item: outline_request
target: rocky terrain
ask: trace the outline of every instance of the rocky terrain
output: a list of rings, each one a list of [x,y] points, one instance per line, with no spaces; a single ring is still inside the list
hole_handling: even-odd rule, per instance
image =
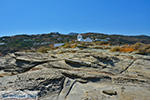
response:
[[[39,100],[150,100],[150,56],[139,55],[132,53],[127,53],[111,52],[106,50],[94,49],[80,49],[78,48],[66,49],[62,49],[52,50],[47,53],[20,52],[12,53],[0,58],[0,91],[16,90],[26,91],[24,90],[34,91],[38,91]]]

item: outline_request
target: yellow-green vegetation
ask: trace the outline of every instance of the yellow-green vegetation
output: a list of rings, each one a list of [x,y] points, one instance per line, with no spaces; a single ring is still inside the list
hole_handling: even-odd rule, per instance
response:
[[[49,46],[42,46],[37,49],[36,48],[36,52],[44,53],[48,53],[48,51],[58,49],[58,47],[54,47],[54,44],[50,44]]]
[[[129,45],[124,45],[122,46],[118,47],[120,46],[118,46],[111,49],[112,52],[132,52],[136,50]]]
[[[114,47],[110,50],[113,52],[120,52],[120,47],[118,46]]]
[[[83,47],[96,46],[96,45],[98,46],[101,45],[99,46],[103,45],[108,46],[109,44],[110,43],[101,41],[93,42],[82,42],[76,41],[73,41],[65,43],[62,47],[65,48],[70,48]]]
[[[48,53],[49,49],[50,51],[51,49],[52,48],[43,46],[39,48],[35,51],[42,53]]]
[[[136,52],[138,54],[150,54],[150,44],[136,43],[137,44],[129,45],[117,46],[112,48],[111,51],[114,52]]]
[[[69,42],[66,43],[62,46],[60,47],[67,48],[76,48],[77,47],[77,43]]]
[[[135,44],[130,46],[135,49],[135,50],[143,47],[145,44],[138,42]]]
[[[150,44],[148,45],[144,44],[142,45],[137,49],[137,53],[140,54],[150,54]]]
[[[92,42],[96,45],[109,45],[109,42],[101,41]]]

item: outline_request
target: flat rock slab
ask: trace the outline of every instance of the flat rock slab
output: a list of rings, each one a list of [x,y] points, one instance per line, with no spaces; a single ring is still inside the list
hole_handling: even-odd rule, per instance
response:
[[[143,56],[134,54],[124,53],[113,53],[106,50],[96,50],[91,48],[89,49],[82,49],[84,50],[76,49],[62,49],[54,50],[44,54],[40,53],[24,52],[17,52],[13,54],[6,55],[5,57],[0,58],[0,91],[13,90],[19,90],[24,91],[22,90],[38,91],[39,100],[150,100],[150,57],[148,56]]]

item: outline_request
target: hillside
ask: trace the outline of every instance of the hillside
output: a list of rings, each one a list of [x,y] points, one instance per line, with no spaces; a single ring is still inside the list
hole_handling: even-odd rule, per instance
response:
[[[65,43],[67,42],[76,40],[77,34],[79,33],[72,33],[65,35],[67,34],[61,34],[57,32],[53,32],[53,33],[44,34],[36,35],[22,35],[10,36],[0,37],[0,55],[5,55],[9,53],[12,53],[18,51],[30,50],[34,50],[42,46],[49,47],[49,45],[52,45],[56,43]],[[146,43],[146,44],[150,43],[150,37],[148,36],[130,36],[114,35],[110,35],[99,33],[82,33],[82,34],[84,38],[89,37],[93,39],[93,40],[97,39],[101,39],[110,38],[109,43],[112,45],[132,44],[136,43],[137,42]]]

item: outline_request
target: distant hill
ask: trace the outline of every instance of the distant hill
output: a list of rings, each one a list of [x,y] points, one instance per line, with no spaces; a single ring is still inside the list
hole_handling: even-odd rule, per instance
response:
[[[34,49],[38,48],[42,46],[49,46],[51,44],[59,43],[63,43],[71,41],[76,40],[76,38],[79,33],[60,34],[61,33],[56,32],[52,32],[52,33],[43,34],[35,35],[25,35],[8,36],[0,37],[0,55],[5,55],[5,54],[14,52],[19,51],[25,50]],[[147,44],[149,44],[150,42],[150,36],[141,35],[139,36],[132,36],[114,35],[109,35],[101,33],[94,33],[91,32],[87,33],[80,33],[81,34],[83,35],[83,38],[89,37],[93,39],[93,40],[97,39],[101,39],[110,38],[110,44],[115,45],[129,44],[133,44],[137,42],[141,42]]]

